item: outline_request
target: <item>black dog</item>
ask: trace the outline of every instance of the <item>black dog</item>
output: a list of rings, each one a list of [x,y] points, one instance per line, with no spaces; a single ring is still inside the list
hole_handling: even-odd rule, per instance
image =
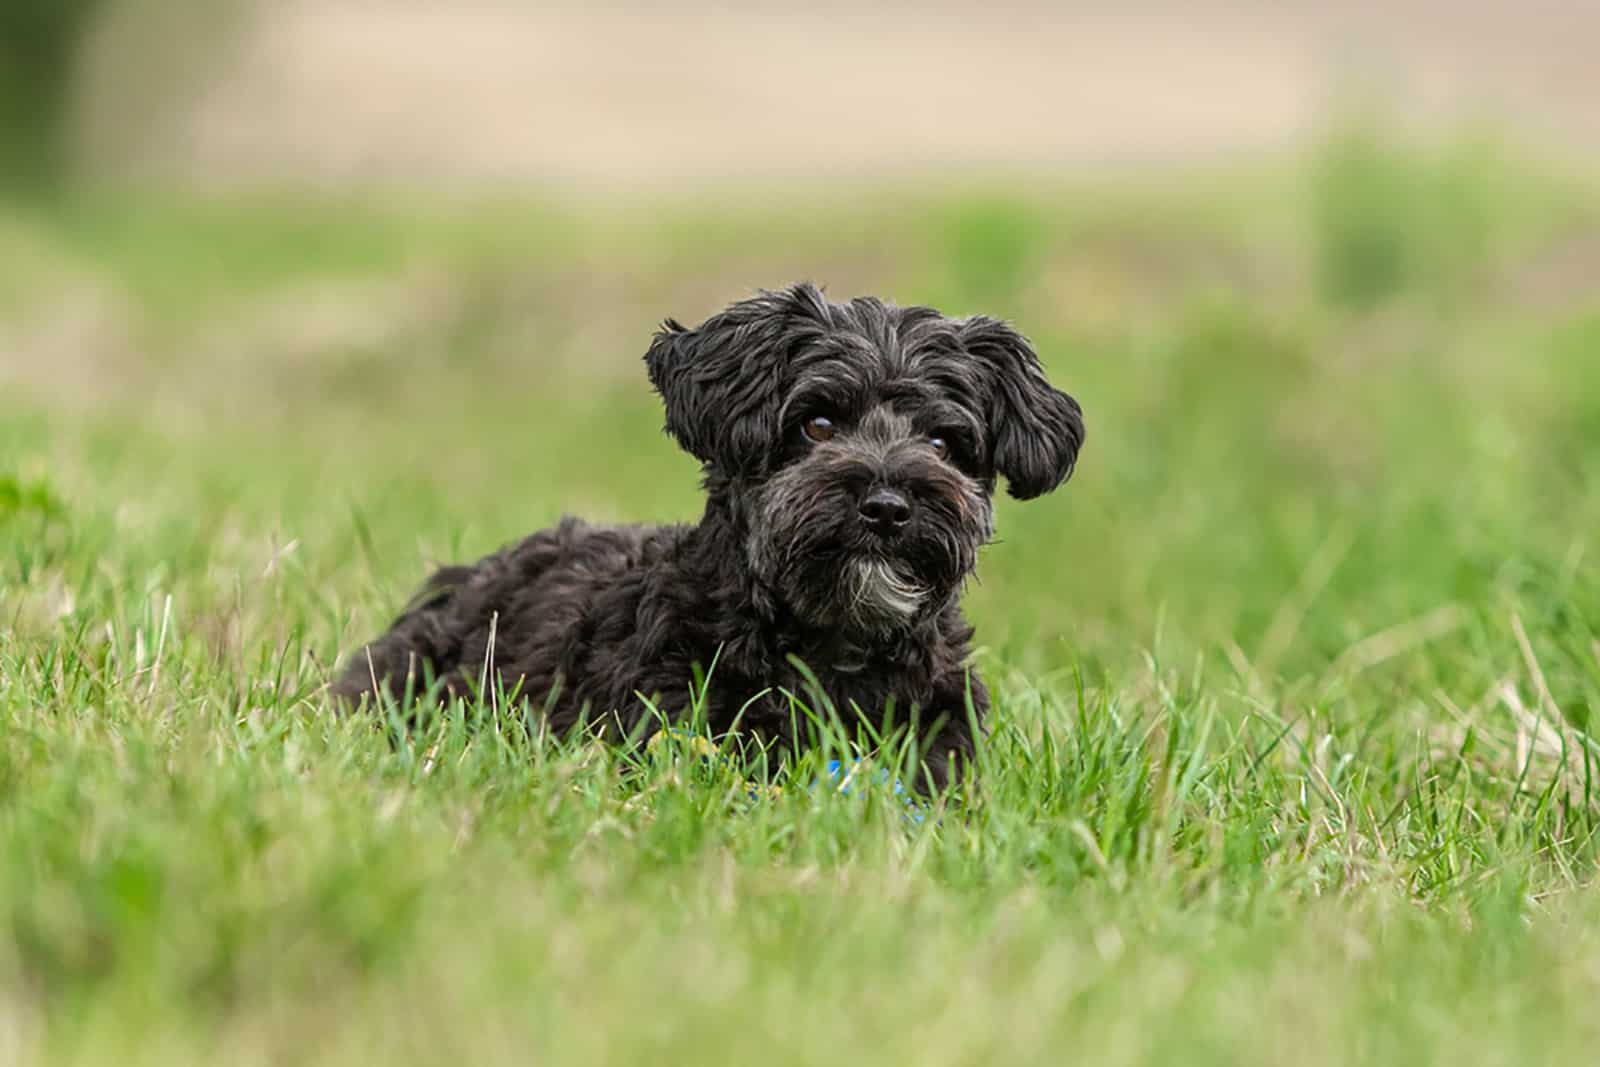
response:
[[[636,736],[655,727],[644,697],[670,718],[686,714],[699,671],[707,725],[793,746],[806,740],[796,700],[881,728],[886,714],[914,724],[930,786],[944,785],[958,760],[970,756],[989,697],[967,662],[972,631],[959,612],[959,594],[993,528],[991,500],[997,474],[1023,500],[1053,490],[1069,476],[1085,435],[1080,406],[1048,383],[1030,344],[1010,326],[989,318],[949,319],[926,307],[893,307],[870,297],[834,304],[808,283],[738,302],[692,330],[668,319],[644,358],[651,381],[665,403],[667,432],[703,464],[707,505],[698,526],[596,528],[570,518],[470,567],[443,568],[383,638],[353,656],[333,691],[351,704],[385,691],[395,697],[434,678],[446,696],[471,697],[485,680],[543,709],[557,731],[585,722]]]

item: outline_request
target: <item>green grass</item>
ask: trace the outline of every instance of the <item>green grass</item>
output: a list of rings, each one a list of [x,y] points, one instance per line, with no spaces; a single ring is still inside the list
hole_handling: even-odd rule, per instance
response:
[[[1548,179],[1482,147],[1404,151],[1357,131],[1297,169],[1113,190],[1091,184],[909,196],[868,192],[825,207],[835,225],[769,205],[435,205],[97,195],[45,213],[0,214],[0,347],[8,374],[0,408],[0,1060],[7,1062],[280,1062],[1101,1063],[1592,1062],[1600,1037],[1600,910],[1593,895],[1600,810],[1600,541],[1600,222],[1588,184]],[[490,709],[460,709],[411,742],[329,716],[318,691],[337,655],[384,624],[433,561],[474,556],[574,510],[600,519],[683,520],[697,513],[696,470],[663,436],[637,360],[655,319],[700,316],[749,289],[809,276],[854,291],[1015,317],[1088,412],[1090,444],[1068,489],[1026,506],[1007,500],[969,602],[997,703],[979,791],[912,824],[881,788],[842,795],[798,787],[753,803],[738,768],[637,760],[601,747],[526,737]]]

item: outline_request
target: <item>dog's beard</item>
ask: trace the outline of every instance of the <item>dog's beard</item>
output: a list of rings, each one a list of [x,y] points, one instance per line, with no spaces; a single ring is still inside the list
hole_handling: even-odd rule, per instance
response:
[[[847,571],[848,597],[847,612],[850,619],[859,629],[870,632],[886,629],[897,629],[914,619],[930,596],[931,590],[907,572],[902,564],[879,558],[863,557],[850,562]]]
[[[785,606],[801,620],[813,626],[835,627],[859,637],[885,637],[908,630],[926,610],[940,600],[942,590],[917,570],[909,560],[874,547],[836,543],[826,548],[819,546],[805,553],[784,553],[784,563],[767,571],[768,581]],[[751,554],[754,559],[773,560],[777,554],[759,548]],[[816,538],[809,537],[802,540],[815,544]]]

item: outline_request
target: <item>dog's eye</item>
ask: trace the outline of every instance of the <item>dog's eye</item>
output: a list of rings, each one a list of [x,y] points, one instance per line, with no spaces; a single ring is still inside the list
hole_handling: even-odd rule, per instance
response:
[[[804,423],[802,429],[805,435],[812,440],[818,442],[824,442],[833,438],[836,432],[836,428],[832,420],[824,416],[819,415],[808,418]]]
[[[929,439],[928,443],[940,460],[945,460],[949,458],[950,454],[950,446],[946,438],[935,436]]]

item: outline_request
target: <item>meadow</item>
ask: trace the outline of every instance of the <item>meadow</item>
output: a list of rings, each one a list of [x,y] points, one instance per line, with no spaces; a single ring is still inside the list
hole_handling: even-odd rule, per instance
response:
[[[313,193],[213,196],[107,189],[0,208],[0,1055],[4,1063],[917,1063],[1591,1063],[1600,1044],[1600,904],[1593,895],[1600,803],[1600,384],[1600,199],[1593,179],[1530,161],[1486,138],[1399,145],[1354,128],[1281,165],[1158,176],[618,201]],[[661,317],[695,320],[751,290],[796,281],[1014,319],[1086,411],[1090,438],[1073,482],[1049,498],[1000,504],[999,531],[967,599],[997,703],[978,787],[912,824],[884,789],[804,788],[815,766],[796,766],[780,795],[751,798],[744,769],[524,733],[491,709],[459,708],[419,738],[333,717],[320,693],[338,657],[385,624],[433,562],[473,558],[569,512],[607,521],[686,521],[698,515],[697,469],[666,440],[638,358]]]

